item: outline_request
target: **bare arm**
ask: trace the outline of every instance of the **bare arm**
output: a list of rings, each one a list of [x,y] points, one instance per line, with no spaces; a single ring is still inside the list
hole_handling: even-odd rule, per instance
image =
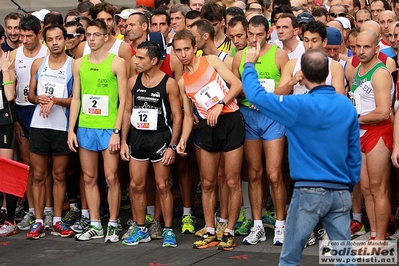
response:
[[[3,52],[2,58],[0,59],[1,63],[0,67],[2,71],[3,77],[2,83],[6,83],[7,84],[3,86],[5,95],[6,98],[9,102],[14,100],[16,92],[15,90],[16,82],[15,71],[13,65],[13,61],[10,61],[10,53],[8,52]]]
[[[135,75],[128,80],[127,86],[127,90],[128,92],[126,97],[125,106],[123,114],[121,132],[121,147],[120,154],[122,159],[126,161],[130,160],[129,148],[127,142],[127,137],[131,127],[131,123],[130,121],[133,105],[133,99],[131,91],[137,79],[137,75]]]
[[[132,53],[131,47],[125,42],[122,42],[121,46],[120,47],[118,55],[119,57],[124,59],[124,64],[125,62],[126,69],[125,73],[130,73],[130,70]]]
[[[81,64],[81,59],[80,59],[73,61],[72,69],[72,73],[74,78],[72,92],[72,98],[70,106],[69,124],[68,131],[68,145],[71,150],[75,152],[77,151],[76,148],[78,145],[77,139],[74,130],[76,124],[80,109],[81,101],[80,97],[81,97],[80,77],[79,72]]]
[[[182,77],[183,73],[183,66],[176,56],[172,55],[170,55],[170,66],[172,70],[174,75],[174,78],[177,82]]]
[[[352,63],[353,57],[350,57],[347,62],[345,69],[345,76],[347,80],[349,86],[349,90],[353,89],[352,88],[352,84],[355,72],[356,69],[352,66]]]
[[[49,95],[36,95],[37,85],[36,75],[39,68],[43,61],[43,57],[38,59],[34,60],[31,67],[30,76],[28,99],[32,104],[47,104],[50,100],[50,99]]]
[[[281,95],[286,95],[290,93],[295,85],[302,80],[302,73],[303,72],[299,71],[293,75],[293,73],[297,59],[292,59],[294,60],[289,60],[282,69],[281,73],[281,77],[276,89],[275,88],[274,94]]]
[[[373,75],[372,84],[374,91],[374,95],[376,104],[376,108],[373,111],[366,115],[359,117],[359,124],[375,124],[383,121],[389,118],[390,112],[390,102],[391,98],[390,93],[390,89],[392,85],[392,79],[390,74],[387,70],[383,69],[378,69]]]
[[[399,168],[399,115],[395,115],[394,119],[393,134],[393,151],[391,157],[392,162],[395,167],[398,168]]]
[[[388,57],[386,62],[386,66],[390,72],[391,73],[396,70],[396,63],[392,58]]]
[[[179,143],[177,147],[177,151],[180,155],[184,156],[188,154],[185,153],[186,145],[187,141],[191,133],[193,126],[194,119],[193,118],[194,109],[192,101],[187,96],[185,91],[184,80],[181,78],[178,83],[181,98],[183,103],[184,117],[183,121],[182,132]]]
[[[132,56],[130,60],[130,71],[128,72],[129,74],[129,78],[133,77],[133,76],[137,75],[136,66],[135,64],[136,56]]]

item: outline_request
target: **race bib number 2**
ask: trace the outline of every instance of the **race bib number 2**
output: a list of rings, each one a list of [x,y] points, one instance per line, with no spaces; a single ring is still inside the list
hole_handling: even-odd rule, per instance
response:
[[[84,94],[83,96],[82,105],[83,113],[88,115],[101,116],[108,116],[108,112],[109,98],[108,96],[100,95],[92,95]]]
[[[221,100],[225,97],[225,95],[220,87],[217,83],[216,81],[213,81],[209,83],[195,94],[194,97],[197,103],[206,110],[208,110],[218,103]]]

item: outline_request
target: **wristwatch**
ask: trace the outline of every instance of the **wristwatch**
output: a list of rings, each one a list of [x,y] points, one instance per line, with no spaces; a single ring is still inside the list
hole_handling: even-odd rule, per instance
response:
[[[114,128],[113,131],[114,134],[120,134],[120,129],[116,128]]]
[[[224,106],[227,104],[223,101],[225,100],[221,100],[217,103],[220,104],[222,104]]]
[[[50,97],[49,95],[50,99],[53,103],[54,104],[58,103],[57,102],[55,97],[53,96],[55,95],[50,95]]]
[[[174,151],[176,151],[177,147],[177,145],[175,144],[170,144],[169,147],[170,148]]]

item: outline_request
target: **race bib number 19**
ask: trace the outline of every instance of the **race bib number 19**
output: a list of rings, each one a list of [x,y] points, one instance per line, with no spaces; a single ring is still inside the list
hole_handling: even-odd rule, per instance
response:
[[[225,95],[220,87],[217,83],[216,81],[213,81],[209,83],[195,94],[194,97],[197,103],[206,110],[208,110],[218,103],[221,100],[225,97]]]
[[[92,95],[84,94],[83,96],[82,103],[82,107],[83,113],[88,115],[103,116],[108,116],[108,112],[109,98],[108,96],[98,95]]]

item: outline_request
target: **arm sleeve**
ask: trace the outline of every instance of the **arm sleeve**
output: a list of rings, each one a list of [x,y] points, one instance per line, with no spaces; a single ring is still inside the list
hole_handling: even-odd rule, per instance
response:
[[[255,64],[247,63],[244,66],[244,70],[242,76],[242,83],[244,92],[247,99],[251,103],[263,113],[272,119],[277,121],[285,126],[289,127],[293,125],[297,119],[299,111],[301,104],[300,97],[291,96],[275,95],[266,91],[258,81],[258,75],[254,65]]]

